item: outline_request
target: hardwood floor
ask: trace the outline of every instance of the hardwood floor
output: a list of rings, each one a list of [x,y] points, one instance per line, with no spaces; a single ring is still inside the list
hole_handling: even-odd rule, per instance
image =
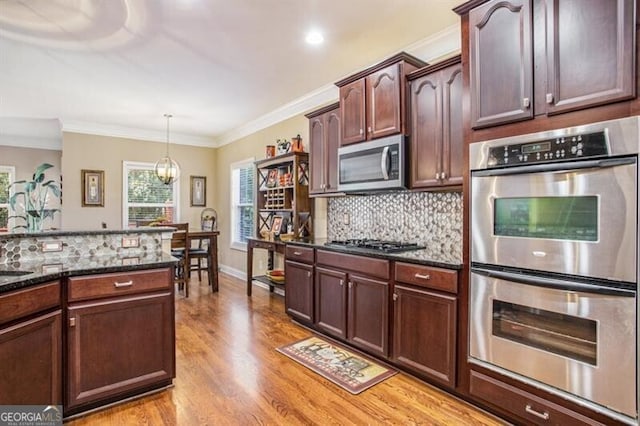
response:
[[[499,425],[505,423],[402,372],[355,396],[277,352],[275,348],[310,335],[309,331],[291,322],[284,312],[284,298],[255,286],[252,298],[246,297],[244,281],[220,273],[220,292],[212,294],[207,287],[205,275],[202,281],[192,280],[188,300],[178,294],[176,301],[176,336],[177,376],[171,389],[70,421],[70,425],[100,424],[137,425],[196,425],[203,424],[227,425],[368,424],[475,425]]]

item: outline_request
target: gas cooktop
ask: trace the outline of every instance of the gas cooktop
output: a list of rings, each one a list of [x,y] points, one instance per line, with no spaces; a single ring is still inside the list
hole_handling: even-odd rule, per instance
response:
[[[426,246],[421,246],[415,243],[379,240],[375,239],[349,239],[345,240],[333,240],[324,244],[327,246],[364,250],[388,253],[394,253],[415,250],[422,249]]]

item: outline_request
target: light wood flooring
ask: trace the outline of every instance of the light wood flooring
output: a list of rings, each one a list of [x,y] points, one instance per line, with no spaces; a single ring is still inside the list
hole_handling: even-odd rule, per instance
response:
[[[122,425],[282,425],[314,424],[359,425],[394,424],[411,425],[499,425],[503,422],[402,372],[357,395],[352,395],[325,379],[277,352],[274,348],[311,335],[309,331],[291,322],[284,312],[283,298],[255,286],[251,299],[246,296],[244,282],[236,278],[220,273],[220,292],[212,294],[206,284],[206,275],[202,282],[192,278],[188,300],[179,293],[176,297],[176,340],[177,374],[174,387],[156,394],[100,411],[72,421],[71,425],[99,424]]]

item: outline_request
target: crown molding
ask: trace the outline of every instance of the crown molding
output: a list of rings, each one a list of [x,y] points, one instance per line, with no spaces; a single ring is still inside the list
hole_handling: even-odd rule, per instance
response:
[[[339,97],[339,91],[338,87],[332,84],[328,84],[315,90],[260,117],[221,135],[221,136],[215,139],[217,147],[223,146],[292,117],[298,115],[325,104],[337,101]]]
[[[293,101],[271,112],[223,134],[215,139],[215,145],[219,147],[233,142],[291,117],[302,114],[326,104],[336,102],[339,98],[339,88],[333,84],[328,84]],[[418,41],[400,50],[411,54],[427,62],[461,53],[460,24],[455,24],[424,39]]]
[[[162,143],[166,143],[166,135],[165,131],[159,131],[98,123],[61,119],[62,128],[62,132],[78,133],[110,137],[124,138]],[[215,142],[209,138],[193,136],[171,131],[170,140],[172,144],[196,146],[201,147],[212,148],[216,147]]]
[[[0,117],[0,145],[27,148],[54,150],[62,150],[62,134],[60,128],[60,122],[56,119],[50,119],[11,117]]]

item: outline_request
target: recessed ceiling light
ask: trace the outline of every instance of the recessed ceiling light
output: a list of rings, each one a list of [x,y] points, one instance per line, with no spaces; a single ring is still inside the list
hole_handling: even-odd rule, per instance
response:
[[[306,36],[305,40],[308,44],[315,45],[321,44],[324,40],[324,37],[319,31],[313,30],[309,32],[308,32]]]

